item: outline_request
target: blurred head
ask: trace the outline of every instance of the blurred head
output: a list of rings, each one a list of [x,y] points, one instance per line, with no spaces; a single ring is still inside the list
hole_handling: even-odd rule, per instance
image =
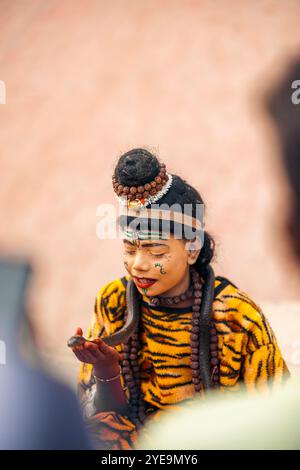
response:
[[[137,281],[134,277],[145,278],[144,288],[140,283],[136,282],[137,288],[143,293],[152,296],[166,294],[189,277],[189,267],[193,265],[202,278],[206,277],[207,267],[212,259],[214,252],[214,240],[207,232],[201,233],[196,232],[194,237],[185,238],[183,226],[174,221],[170,221],[168,226],[169,230],[165,231],[165,226],[161,220],[156,220],[155,229],[153,229],[153,221],[147,220],[142,229],[132,230],[132,223],[136,222],[136,218],[125,215],[119,217],[119,223],[123,233],[124,265],[130,275]],[[151,182],[159,172],[159,160],[155,155],[144,149],[133,149],[120,157],[115,168],[114,175],[123,186],[140,186]],[[190,215],[199,221],[199,211],[196,206],[204,206],[203,200],[198,191],[177,175],[172,175],[173,181],[171,187],[163,197],[156,202],[155,207],[164,208],[168,207],[179,212],[183,212],[184,206],[189,205],[191,210]],[[154,205],[150,204],[147,208],[151,209]],[[145,282],[155,280],[152,284]],[[182,234],[181,238],[178,237],[178,232]]]
[[[274,90],[267,96],[266,101],[268,111],[271,116],[274,123],[280,139],[281,152],[282,158],[292,193],[292,197],[290,213],[287,220],[287,232],[290,238],[294,251],[300,263],[300,59],[291,64],[288,70]]]

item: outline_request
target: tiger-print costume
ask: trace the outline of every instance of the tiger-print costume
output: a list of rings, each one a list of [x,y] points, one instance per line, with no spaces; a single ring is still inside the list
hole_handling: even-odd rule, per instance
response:
[[[239,389],[242,381],[248,391],[262,391],[281,383],[290,374],[279,348],[274,334],[260,307],[244,292],[240,290],[226,278],[219,276],[215,278],[215,289],[213,307],[214,324],[218,334],[218,347],[220,366],[220,390],[229,396]],[[141,316],[142,336],[142,347],[139,353],[139,361],[141,372],[141,386],[150,419],[159,420],[162,410],[179,409],[179,403],[184,401],[185,405],[193,402],[196,394],[192,380],[190,361],[191,352],[190,339],[192,308],[160,307],[149,307],[149,298],[143,295]],[[95,307],[87,337],[89,339],[106,336],[115,332],[122,327],[126,302],[126,287],[129,275],[112,281],[103,286],[96,297]],[[134,449],[137,441],[137,434],[135,426],[129,418],[112,411],[95,414],[87,419],[89,429],[98,449]],[[80,362],[79,383],[79,395],[87,415],[95,388],[92,374],[92,365]],[[121,354],[123,345],[119,345],[115,347]],[[122,374],[121,383],[125,386]]]

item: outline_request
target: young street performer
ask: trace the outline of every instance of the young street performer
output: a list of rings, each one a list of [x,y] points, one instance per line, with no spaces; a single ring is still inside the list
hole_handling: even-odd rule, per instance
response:
[[[97,294],[94,310],[86,342],[79,327],[69,343],[80,362],[79,392],[87,422],[98,449],[135,449],[140,431],[145,434],[147,421],[158,421],[165,410],[172,411],[204,397],[211,388],[233,397],[242,384],[251,392],[262,392],[275,385],[282,383],[289,373],[273,332],[260,307],[245,293],[225,277],[215,276],[210,264],[214,254],[214,240],[203,228],[203,202],[199,193],[179,176],[168,173],[166,167],[156,156],[144,149],[134,149],[120,156],[113,175],[113,188],[124,209],[118,220],[123,235],[124,265],[128,274],[104,285]],[[186,207],[191,207],[191,212],[187,214]]]

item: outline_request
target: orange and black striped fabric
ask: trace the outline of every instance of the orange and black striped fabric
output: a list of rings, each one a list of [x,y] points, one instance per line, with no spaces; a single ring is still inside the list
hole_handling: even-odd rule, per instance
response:
[[[274,334],[260,307],[244,292],[240,290],[226,278],[219,276],[215,280],[215,290],[213,306],[213,317],[218,336],[218,355],[220,363],[220,390],[231,397],[243,383],[249,392],[265,391],[283,382],[284,378],[290,375],[280,351]],[[141,333],[142,346],[138,357],[141,373],[141,387],[149,419],[159,420],[162,411],[176,409],[182,403],[192,402],[196,394],[192,381],[192,374],[190,364],[191,349],[190,344],[190,336],[192,316],[192,308],[160,307],[150,307],[148,297],[142,296]],[[129,275],[109,282],[101,288],[96,297],[95,307],[87,337],[89,339],[106,336],[119,330],[123,325],[126,302],[126,287]],[[98,413],[88,418],[88,426],[96,442],[97,449],[134,449],[138,438],[135,426],[129,418],[112,411]],[[81,362],[79,376],[79,390],[83,407],[87,410],[96,389],[92,375],[92,365]],[[115,348],[121,353],[123,345],[119,345]],[[122,375],[121,382],[125,387]]]

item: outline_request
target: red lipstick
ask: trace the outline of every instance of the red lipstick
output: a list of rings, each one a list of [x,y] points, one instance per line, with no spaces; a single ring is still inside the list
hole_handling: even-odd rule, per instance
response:
[[[146,278],[142,278],[136,277],[134,275],[134,279],[138,287],[143,288],[148,288],[154,284],[158,280]]]

